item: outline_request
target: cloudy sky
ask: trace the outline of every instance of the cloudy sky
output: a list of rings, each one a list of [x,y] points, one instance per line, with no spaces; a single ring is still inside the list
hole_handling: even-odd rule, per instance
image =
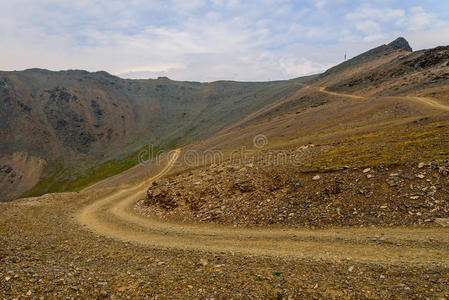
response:
[[[286,79],[319,72],[342,61],[345,51],[351,57],[380,44],[387,43],[399,36],[406,36],[414,50],[449,44],[449,1],[445,0],[315,0],[263,0],[255,1],[233,0],[69,0],[0,0],[0,70],[20,70],[37,67],[54,70],[81,69],[92,71],[102,70],[127,78],[153,78],[164,76],[179,80],[211,81],[222,79],[250,81]]]

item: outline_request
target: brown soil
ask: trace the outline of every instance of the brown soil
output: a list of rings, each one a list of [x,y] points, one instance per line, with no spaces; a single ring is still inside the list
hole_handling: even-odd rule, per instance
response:
[[[289,165],[271,166],[256,164],[211,166],[204,168],[199,168],[155,182],[148,191],[146,199],[139,202],[137,206],[141,213],[169,219],[244,226],[263,226],[276,224],[302,228],[317,228],[341,226],[397,226],[434,223],[435,218],[444,218],[449,215],[449,175],[449,160],[433,162],[419,167],[398,166],[355,169],[345,168],[324,173],[312,172],[301,172],[300,168]]]
[[[34,186],[38,182],[46,163],[45,161],[37,157],[35,157],[24,152],[17,152],[10,155],[6,155],[0,158],[0,201],[6,199],[14,199]]]
[[[233,298],[254,299],[322,299],[415,298],[444,299],[449,297],[448,153],[447,69],[446,49],[408,54],[401,50],[384,54],[382,48],[326,73],[314,81],[315,85],[292,91],[271,104],[259,106],[239,122],[231,124],[213,136],[164,158],[162,165],[150,164],[136,168],[77,193],[53,194],[0,204],[0,298],[163,299],[229,299]],[[233,149],[244,146],[254,150],[253,137],[258,134],[266,135],[270,144],[262,150],[283,149],[292,154],[300,147],[304,164],[264,165],[259,161],[212,165],[204,161],[192,169],[179,159],[189,150],[221,149],[227,159]],[[411,73],[396,74],[413,61],[421,66]]]
[[[138,188],[132,186],[77,193],[56,194],[0,204],[0,261],[0,295],[4,298],[94,298],[98,299],[155,298],[278,298],[329,298],[333,299],[352,298],[415,298],[421,297],[440,298],[449,296],[448,230],[444,228],[346,229],[293,231],[280,229],[248,230],[161,222],[137,216],[132,211],[132,203],[144,190],[145,182]],[[79,227],[78,219],[101,236]],[[154,171],[161,175],[169,170],[163,167]]]

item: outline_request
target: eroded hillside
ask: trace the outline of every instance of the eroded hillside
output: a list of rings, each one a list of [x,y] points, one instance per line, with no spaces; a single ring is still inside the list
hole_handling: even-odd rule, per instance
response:
[[[231,124],[251,112],[292,94],[298,89],[300,80],[262,83],[217,82],[211,83],[178,82],[163,78],[156,80],[124,80],[104,72],[90,73],[83,71],[52,72],[33,68],[22,72],[0,72],[0,154],[5,158],[23,152],[31,158],[28,165],[26,161],[21,165],[8,165],[18,177],[25,176],[28,168],[38,168],[37,172],[43,176],[34,176],[26,185],[14,180],[1,180],[1,186],[10,192],[2,196],[2,200],[10,200],[33,188],[25,195],[37,195],[48,192],[78,189],[100,179],[119,173],[136,164],[138,151],[150,143],[159,148],[170,149],[210,136],[225,126]],[[37,166],[32,163],[36,159],[44,162]]]
[[[436,219],[446,218],[448,213],[447,198],[449,194],[448,159],[449,140],[448,131],[449,112],[448,65],[447,46],[413,53],[405,40],[399,39],[390,44],[378,47],[335,67],[311,80],[291,97],[284,99],[255,112],[241,121],[198,144],[188,146],[185,152],[195,151],[202,160],[197,165],[186,159],[177,176],[156,183],[148,189],[148,196],[139,202],[137,209],[143,214],[172,219],[248,226],[277,224],[298,227],[356,226],[392,226],[434,223]],[[211,150],[221,153],[220,159],[207,157]],[[235,160],[236,153],[246,152],[245,159]],[[257,137],[262,134],[264,145],[257,145]]]

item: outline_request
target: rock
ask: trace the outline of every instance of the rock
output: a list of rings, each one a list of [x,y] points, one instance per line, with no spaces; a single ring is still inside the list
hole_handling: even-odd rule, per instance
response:
[[[363,170],[363,173],[367,173],[372,170],[371,169],[371,168],[367,168]]]
[[[104,297],[104,298],[108,297],[108,292],[105,290],[101,290],[100,292],[100,296]]]
[[[32,295],[32,291],[30,289],[26,294],[27,296],[31,296]]]
[[[7,276],[6,278],[5,276],[5,280],[6,282],[10,281],[11,277]]]
[[[420,198],[420,196],[411,196],[410,199],[412,200],[416,200]]]
[[[317,181],[321,179],[321,176],[319,175],[315,175],[312,179],[312,180]]]
[[[349,272],[352,272],[354,270],[354,266],[350,266],[348,269]]]
[[[339,216],[343,216],[341,213],[341,209],[340,208],[336,208],[336,211]]]
[[[420,162],[418,165],[418,168],[421,169],[425,166],[425,163],[424,162]]]
[[[208,260],[204,258],[201,258],[200,260],[200,264],[204,266],[207,266],[208,264]]]
[[[435,219],[435,223],[436,223],[444,227],[449,227],[449,218],[437,218]]]
[[[447,176],[449,172],[448,169],[447,169],[444,167],[439,167],[439,173],[444,176]]]
[[[423,174],[419,174],[415,176],[420,179],[424,179],[425,177],[425,175]]]
[[[410,52],[412,52],[412,48],[410,46],[408,42],[405,38],[401,37],[398,38],[389,44],[387,45],[390,46],[392,48],[397,49],[401,49],[406,50]]]

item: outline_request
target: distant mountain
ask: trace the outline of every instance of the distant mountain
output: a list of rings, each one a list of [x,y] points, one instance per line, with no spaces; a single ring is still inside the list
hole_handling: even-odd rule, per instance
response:
[[[156,80],[125,80],[103,72],[92,73],[76,70],[56,72],[39,69],[32,69],[19,72],[0,72],[0,173],[0,199],[7,200],[15,198],[39,183],[28,195],[37,195],[45,192],[79,188],[91,182],[116,173],[137,163],[136,151],[150,143],[165,149],[175,148],[209,136],[253,111],[293,93],[300,87],[299,80],[259,83],[250,83],[223,81],[210,83],[179,82],[163,77]],[[19,157],[26,157],[27,161],[20,161]],[[28,176],[31,168],[33,176]]]
[[[125,80],[103,72],[92,73],[76,70],[54,72],[38,69],[32,69],[19,72],[0,72],[0,200],[10,200],[21,196],[38,195],[43,193],[79,189],[93,182],[118,173],[136,164],[138,153],[149,143],[164,149],[172,149],[200,141],[209,141],[205,145],[214,146],[233,143],[233,139],[237,140],[247,138],[243,130],[252,126],[248,134],[263,130],[279,134],[279,138],[297,139],[303,135],[325,129],[324,124],[331,124],[325,118],[332,116],[334,112],[319,112],[316,108],[335,100],[318,92],[320,86],[330,91],[367,95],[397,95],[403,93],[429,95],[440,93],[444,96],[443,88],[449,86],[449,46],[415,52],[411,52],[411,47],[405,39],[399,38],[389,44],[380,46],[346,61],[318,75],[283,81],[267,82],[242,82],[222,81],[207,83],[173,81],[165,77],[146,80]],[[288,116],[288,126],[280,125],[279,116]],[[220,135],[227,138],[213,138]]]

